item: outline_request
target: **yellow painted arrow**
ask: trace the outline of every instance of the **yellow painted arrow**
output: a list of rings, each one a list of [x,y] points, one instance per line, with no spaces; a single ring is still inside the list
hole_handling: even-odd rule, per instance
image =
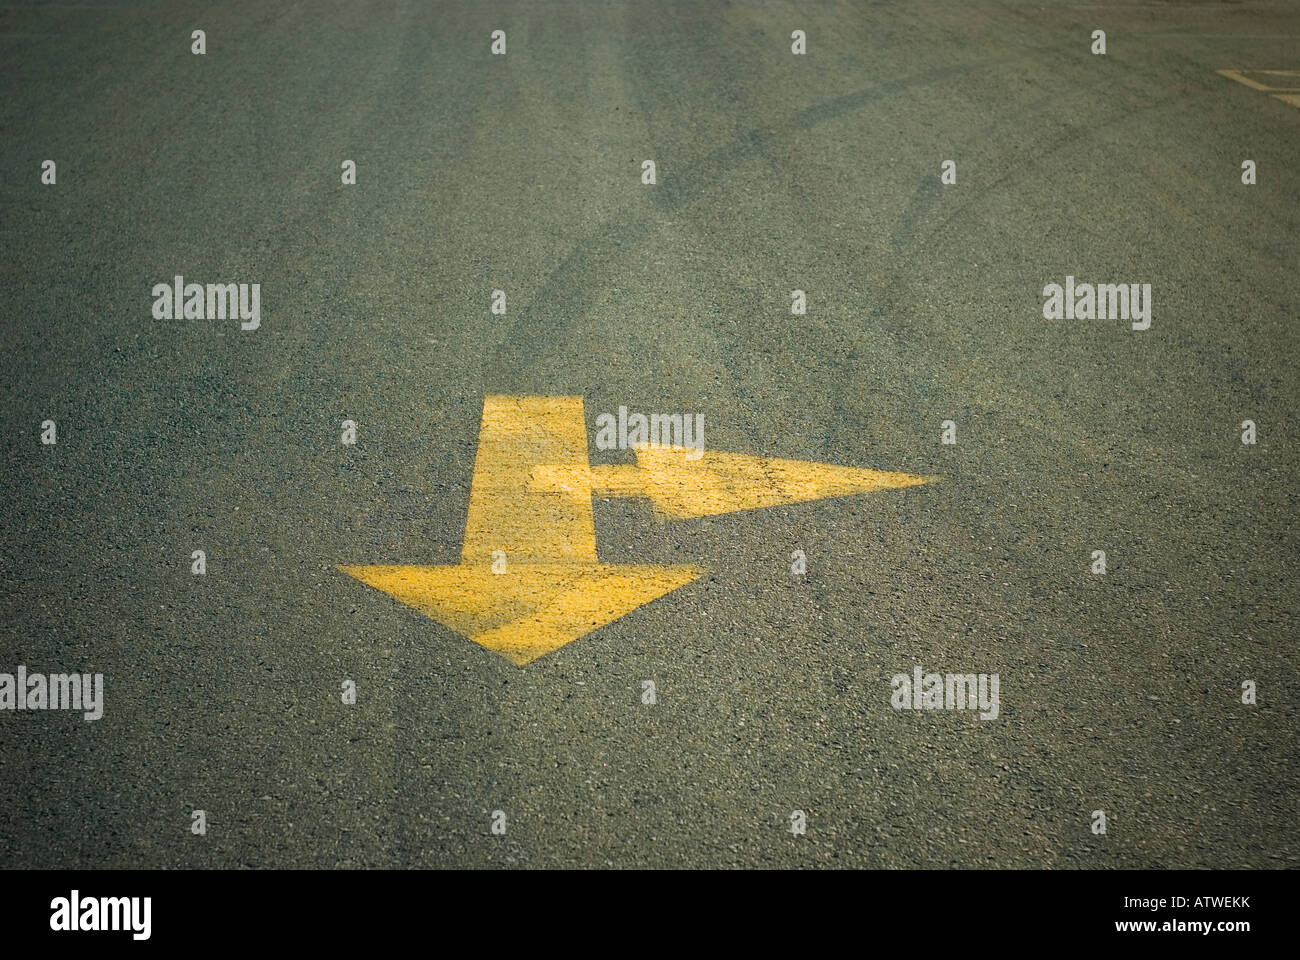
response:
[[[690,565],[609,565],[597,560],[592,495],[648,497],[661,515],[671,518],[697,517],[921,484],[927,477],[788,460],[709,452],[692,461],[684,448],[643,446],[636,449],[637,466],[589,465],[582,397],[489,396],[485,398],[460,565],[343,566],[339,569],[522,666],[699,577],[705,569]]]
[[[531,470],[532,485],[535,489],[564,491],[579,499],[594,495],[649,498],[659,513],[669,519],[688,519],[910,486],[929,482],[931,477],[817,463],[707,451],[702,455],[689,448],[667,446],[655,447],[642,444],[636,447],[637,466],[614,465],[587,467],[540,465]]]

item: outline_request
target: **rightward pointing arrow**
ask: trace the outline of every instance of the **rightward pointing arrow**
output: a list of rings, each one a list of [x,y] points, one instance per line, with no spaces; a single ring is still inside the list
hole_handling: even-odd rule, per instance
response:
[[[698,578],[705,570],[694,565],[603,564],[597,559],[592,495],[649,498],[661,515],[672,518],[698,517],[915,485],[933,478],[789,460],[710,452],[693,460],[682,447],[639,447],[636,465],[589,465],[582,397],[490,396],[485,397],[460,565],[450,566],[395,565],[339,567],[346,573],[522,666]],[[493,573],[493,556],[499,550],[505,557],[505,572]]]

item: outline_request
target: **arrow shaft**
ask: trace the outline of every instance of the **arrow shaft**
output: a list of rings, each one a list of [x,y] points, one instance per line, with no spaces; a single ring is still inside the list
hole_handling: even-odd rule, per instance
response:
[[[589,469],[582,397],[491,396],[485,398],[462,551],[462,564],[491,564],[494,551],[504,551],[508,563],[597,563],[594,519],[589,489],[587,496],[575,496],[562,490],[540,488],[529,480],[535,466],[548,465],[585,474]]]

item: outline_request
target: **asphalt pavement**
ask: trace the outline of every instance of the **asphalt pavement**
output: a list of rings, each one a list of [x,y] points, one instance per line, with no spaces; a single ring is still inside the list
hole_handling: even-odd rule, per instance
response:
[[[1300,90],[1300,7],[1291,2],[451,3],[7,4],[0,12],[0,457],[0,671],[103,673],[104,716],[0,709],[0,867],[805,867],[1294,868],[1300,860],[1297,678],[1300,227],[1300,108],[1273,91]],[[338,569],[342,566],[459,563],[487,397],[581,397],[591,465],[635,464],[633,451],[597,449],[598,416],[630,412],[702,415],[706,449],[938,478],[915,486],[677,520],[635,495],[591,498],[600,562],[702,567],[699,577],[521,666]],[[1077,282],[1151,285],[1149,329],[1118,319],[1044,319],[1044,286]],[[922,671],[999,676],[999,712],[895,709],[892,676]],[[260,320],[155,318],[155,284],[260,284]]]

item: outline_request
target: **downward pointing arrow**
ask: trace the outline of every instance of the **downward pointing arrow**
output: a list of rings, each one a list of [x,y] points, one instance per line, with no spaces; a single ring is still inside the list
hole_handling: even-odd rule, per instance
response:
[[[597,561],[592,495],[647,497],[661,515],[673,518],[696,517],[921,484],[929,477],[707,451],[703,456],[680,448],[639,447],[636,466],[589,466],[581,397],[487,396],[485,400],[460,565],[452,566],[343,566],[339,569],[522,666],[696,579],[705,569],[689,565],[608,565]],[[505,560],[504,572],[493,573],[494,555]]]
[[[397,599],[451,629],[522,666],[697,578],[705,570],[692,566],[551,564],[508,564],[506,572],[497,576],[486,566],[382,566],[340,567],[343,571]]]

